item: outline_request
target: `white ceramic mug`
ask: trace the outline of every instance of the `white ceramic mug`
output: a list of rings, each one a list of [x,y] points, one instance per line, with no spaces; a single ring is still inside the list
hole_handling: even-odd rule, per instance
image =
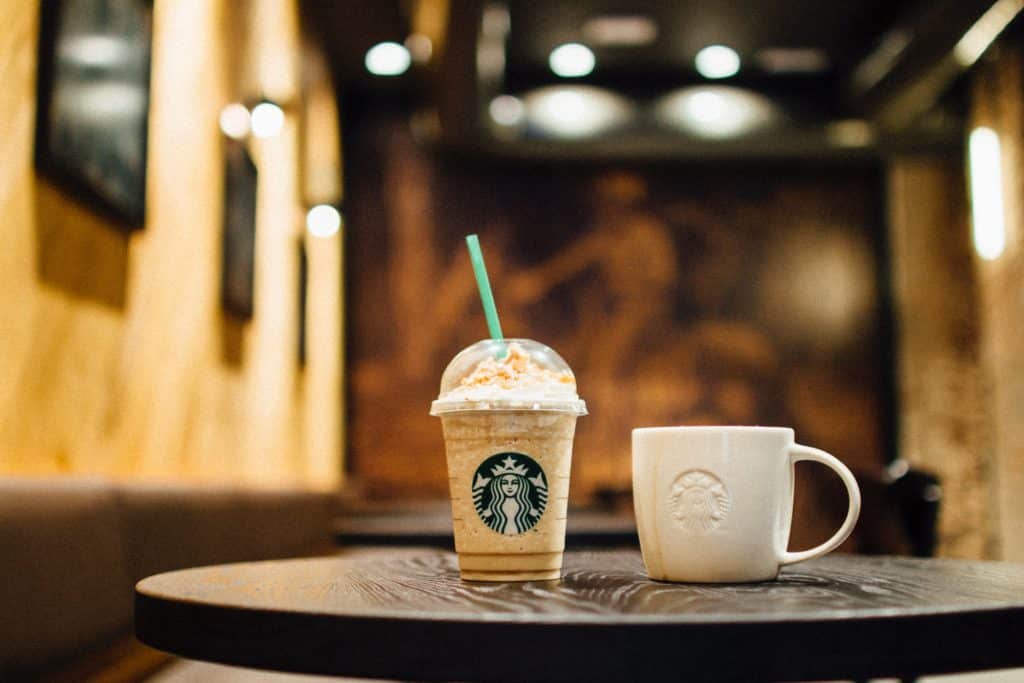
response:
[[[774,427],[660,427],[634,429],[632,434],[634,503],[643,559],[651,579],[688,582],[750,582],[776,579],[781,566],[824,555],[839,546],[850,534],[860,513],[860,492],[852,472],[835,457],[823,451],[794,443],[793,429]],[[839,530],[826,543],[802,552],[787,551],[793,510],[794,464],[802,460],[821,462],[838,472],[849,494],[849,510]]]

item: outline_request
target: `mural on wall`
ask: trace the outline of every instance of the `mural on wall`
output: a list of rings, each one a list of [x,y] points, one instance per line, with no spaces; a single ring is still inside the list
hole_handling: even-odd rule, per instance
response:
[[[487,334],[463,237],[470,232],[480,233],[506,336],[535,338],[556,348],[572,366],[591,413],[579,421],[573,469],[573,501],[628,491],[630,484],[630,430],[637,426],[680,424],[754,424],[795,426],[799,440],[831,451],[856,468],[876,468],[884,459],[882,416],[887,374],[877,254],[879,185],[873,168],[706,167],[664,164],[542,164],[456,157],[419,149],[398,121],[353,127],[345,151],[361,163],[348,186],[350,470],[370,495],[445,496],[447,483],[440,424],[427,413],[445,365],[456,352]]]

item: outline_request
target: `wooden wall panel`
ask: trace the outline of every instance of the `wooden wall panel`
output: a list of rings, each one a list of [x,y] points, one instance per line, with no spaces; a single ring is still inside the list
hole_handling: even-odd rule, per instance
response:
[[[890,163],[888,175],[889,218],[892,274],[898,341],[900,401],[900,455],[915,466],[938,474],[944,492],[940,517],[938,553],[947,556],[975,558],[992,557],[996,550],[995,508],[991,505],[992,474],[990,465],[991,429],[981,368],[977,285],[971,255],[967,198],[962,161],[954,157],[897,158]]]
[[[221,333],[227,324],[219,304],[223,157],[217,121],[221,107],[241,94],[249,71],[264,78],[250,78],[291,97],[298,87],[297,58],[238,65],[238,55],[298,54],[297,20],[292,0],[260,0],[249,18],[246,3],[200,0],[156,3],[146,228],[127,237],[35,176],[32,165],[37,3],[4,3],[0,9],[0,78],[0,119],[6,123],[0,144],[0,267],[5,285],[0,291],[0,473],[74,472],[133,477],[245,482],[255,485],[336,487],[340,476],[340,374],[328,366],[330,387],[317,389],[317,419],[308,418],[306,391],[298,361],[297,245],[302,229],[297,130],[301,107],[292,108],[284,134],[253,145],[260,171],[255,319],[241,330],[242,364],[233,366],[223,358]],[[338,275],[319,271],[312,278],[328,286],[337,285]],[[320,372],[322,354],[312,354],[304,372]],[[339,268],[339,262],[316,258],[314,269]],[[337,303],[340,291],[316,294]],[[250,27],[253,39],[246,42],[238,27]],[[312,438],[321,429],[329,436]]]
[[[999,257],[991,261],[975,260],[980,290],[983,358],[988,382],[988,406],[992,419],[992,487],[989,493],[989,504],[993,507],[997,526],[997,556],[1014,561],[1024,561],[1024,409],[1024,354],[1021,349],[1024,338],[1024,54],[1020,48],[1003,45],[976,72],[973,83],[971,126],[989,126],[1000,136],[1007,247]]]

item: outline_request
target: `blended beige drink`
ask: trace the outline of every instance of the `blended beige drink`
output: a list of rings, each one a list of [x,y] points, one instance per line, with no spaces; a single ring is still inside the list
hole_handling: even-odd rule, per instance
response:
[[[585,403],[577,396],[574,376],[565,361],[549,347],[528,339],[484,340],[465,349],[452,360],[444,374],[439,397],[432,405],[431,414],[441,417],[446,446],[456,548],[462,579],[481,581],[517,581],[554,579],[560,576],[564,546],[573,436],[577,417],[586,414]]]

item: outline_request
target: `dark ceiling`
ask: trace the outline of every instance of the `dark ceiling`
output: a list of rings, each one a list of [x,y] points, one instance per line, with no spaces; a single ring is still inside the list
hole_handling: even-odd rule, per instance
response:
[[[322,43],[332,63],[337,79],[344,83],[374,83],[362,64],[368,49],[379,42],[388,41],[401,42],[410,32],[409,14],[405,3],[398,0],[345,0],[341,2],[317,0],[302,0],[303,22],[307,31],[317,37]]]
[[[819,0],[684,0],[673,2],[588,0],[584,2],[569,0],[552,0],[542,3],[519,0],[510,4],[512,24],[508,48],[510,65],[545,67],[550,50],[559,44],[583,39],[580,29],[588,18],[600,15],[645,15],[655,20],[658,26],[658,39],[650,46],[601,49],[599,64],[613,68],[669,68],[692,72],[693,57],[704,45],[726,43],[748,58],[761,48],[778,47],[818,48],[824,50],[835,64],[842,68],[847,67],[867,51],[908,2],[898,0],[825,1]]]
[[[834,72],[845,72],[877,43],[883,32],[912,4],[911,0],[840,0],[832,2],[817,0],[737,0],[660,2],[648,0],[613,1],[605,0],[516,0],[507,4],[512,22],[507,44],[507,64],[510,72],[546,72],[549,52],[558,44],[582,40],[581,27],[588,18],[605,15],[641,15],[655,20],[659,33],[653,45],[596,48],[600,65],[593,77],[605,70],[686,74],[693,73],[693,57],[700,48],[716,42],[729,45],[748,58],[764,47],[815,48],[826,52]],[[368,48],[384,39],[401,42],[410,31],[408,3],[398,0],[350,0],[346,2],[305,2],[308,25],[321,35],[342,80],[366,80],[362,60]],[[486,2],[452,2],[453,11],[481,13]]]
[[[367,50],[382,40],[403,41],[412,31],[416,2],[405,0],[349,0],[345,2],[309,2],[303,5],[307,29],[319,36],[328,52],[341,93],[404,93],[423,107],[437,106],[450,137],[486,135],[486,102],[503,91],[519,95],[544,85],[573,83],[600,86],[643,102],[682,86],[707,83],[694,69],[694,55],[705,45],[719,43],[734,47],[744,62],[739,75],[722,82],[765,95],[794,113],[787,134],[807,149],[806,129],[820,142],[822,130],[834,121],[855,118],[897,132],[906,139],[923,136],[959,144],[955,82],[964,69],[949,68],[952,46],[993,4],[994,0],[737,0],[656,2],[649,0],[509,0],[448,0],[447,42],[431,62],[395,79],[370,76],[362,63]],[[592,46],[598,66],[586,77],[569,81],[556,77],[547,66],[551,49],[566,42],[587,42],[582,28],[587,20],[601,15],[647,17],[657,24],[657,37],[651,44],[630,46]],[[486,8],[507,8],[509,20],[503,77],[486,81],[473,70]],[[761,67],[762,50],[776,48],[811,50],[822,56],[823,67],[814,71],[772,72]],[[869,87],[858,87],[855,76],[874,60],[881,64]],[[878,53],[896,40],[902,46],[890,58],[879,61]],[[454,122],[444,104],[448,110],[463,110],[463,120]],[[703,153],[699,141],[690,141],[690,149]],[[714,149],[729,149],[729,143],[716,142]]]

